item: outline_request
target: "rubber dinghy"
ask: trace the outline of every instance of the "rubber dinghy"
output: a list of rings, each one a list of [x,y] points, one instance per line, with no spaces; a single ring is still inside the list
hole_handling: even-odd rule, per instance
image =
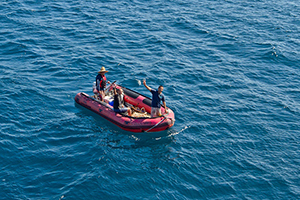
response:
[[[104,99],[104,101],[100,101],[92,96],[82,92],[78,93],[75,97],[75,101],[82,106],[96,113],[119,127],[124,130],[132,132],[154,132],[163,131],[173,126],[175,122],[175,116],[173,111],[168,107],[168,113],[163,115],[159,117],[151,117],[151,99],[136,92],[127,88],[123,87],[119,85],[116,85],[116,88],[122,88],[124,93],[124,98],[125,104],[129,105],[134,107],[136,111],[133,112],[131,116],[114,112],[112,104],[113,98],[113,88],[109,87],[108,91]],[[165,113],[165,108],[161,107],[163,113]]]

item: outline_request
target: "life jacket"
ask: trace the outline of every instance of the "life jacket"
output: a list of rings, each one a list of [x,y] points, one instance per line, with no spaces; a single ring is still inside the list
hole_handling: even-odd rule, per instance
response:
[[[107,80],[104,74],[104,76],[101,76],[101,74],[99,79],[99,74],[96,78],[96,86],[97,90],[104,89],[106,85],[106,80]],[[99,81],[100,79],[100,83]]]
[[[103,76],[102,77],[102,78],[99,84],[100,88],[105,88],[106,86],[106,82],[107,80],[105,75]]]

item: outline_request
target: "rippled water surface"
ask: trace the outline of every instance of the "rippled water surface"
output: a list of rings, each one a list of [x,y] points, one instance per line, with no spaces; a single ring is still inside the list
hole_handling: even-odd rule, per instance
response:
[[[300,199],[300,126],[300,66],[300,4],[298,0],[268,1],[194,0],[119,1],[73,0],[40,1],[26,0],[2,0],[0,4],[0,123],[0,199]],[[100,67],[105,66],[108,71],[107,78],[150,97],[149,91],[140,83],[145,77],[149,86],[155,88],[163,84],[167,104],[176,114],[176,124],[165,132],[133,134],[122,130],[99,116],[75,104],[74,97],[79,92],[92,93],[92,85]]]

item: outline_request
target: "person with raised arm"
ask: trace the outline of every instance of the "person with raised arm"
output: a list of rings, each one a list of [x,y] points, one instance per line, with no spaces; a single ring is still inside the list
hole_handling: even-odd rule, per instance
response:
[[[164,89],[162,85],[159,86],[157,90],[150,88],[147,84],[146,86],[146,81],[144,78],[143,82],[144,86],[152,93],[151,113],[151,117],[155,117],[163,115],[161,113],[161,101],[163,104],[164,109],[165,107],[165,112],[168,113],[167,109],[164,95],[162,94],[163,90]]]

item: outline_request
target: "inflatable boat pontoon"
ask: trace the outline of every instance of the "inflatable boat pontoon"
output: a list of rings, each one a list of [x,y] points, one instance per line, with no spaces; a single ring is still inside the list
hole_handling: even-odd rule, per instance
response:
[[[124,92],[124,99],[125,103],[129,105],[134,107],[137,111],[130,116],[126,114],[122,114],[114,112],[112,104],[113,96],[113,88],[111,87],[109,88],[104,101],[101,101],[87,94],[82,92],[78,93],[75,97],[75,101],[82,106],[96,113],[102,117],[116,125],[122,129],[127,131],[136,132],[154,132],[163,131],[173,126],[175,121],[175,116],[173,111],[168,107],[168,113],[165,113],[165,108],[161,107],[163,116],[157,117],[153,117],[152,119],[150,115],[151,111],[151,99],[136,92],[126,88],[119,85],[116,85],[117,88],[122,88]]]

